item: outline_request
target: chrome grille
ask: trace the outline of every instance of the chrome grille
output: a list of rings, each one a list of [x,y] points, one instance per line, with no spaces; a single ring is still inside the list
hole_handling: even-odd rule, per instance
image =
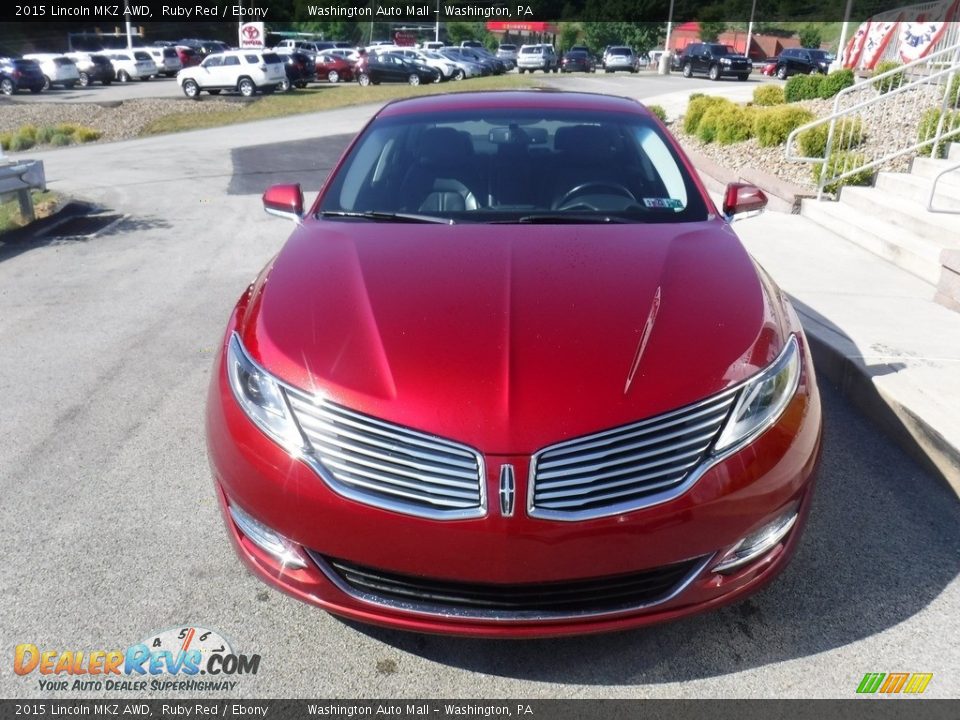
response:
[[[685,490],[721,429],[736,395],[736,388],[695,404],[636,423],[568,441],[546,448],[535,455],[531,464],[528,497],[529,512],[532,516],[560,520],[579,520],[616,514],[669,500]]]
[[[367,416],[326,401],[316,402],[287,388],[286,392],[295,419],[310,445],[311,451],[305,458],[331,488],[340,495],[362,503],[401,513],[436,519],[459,519],[482,516],[485,512],[485,497],[482,460],[479,454],[466,446]]]

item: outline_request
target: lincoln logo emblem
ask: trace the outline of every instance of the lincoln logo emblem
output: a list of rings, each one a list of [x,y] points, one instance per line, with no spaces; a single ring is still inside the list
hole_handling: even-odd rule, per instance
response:
[[[499,495],[501,515],[505,517],[513,516],[515,500],[515,479],[513,466],[509,464],[503,464],[500,470]]]

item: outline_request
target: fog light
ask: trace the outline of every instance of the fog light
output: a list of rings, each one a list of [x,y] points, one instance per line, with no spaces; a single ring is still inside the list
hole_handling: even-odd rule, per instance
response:
[[[252,517],[241,509],[231,504],[229,508],[231,516],[241,531],[252,543],[278,560],[286,567],[296,569],[305,568],[307,565],[297,548],[288,540]]]
[[[747,536],[737,543],[713,569],[714,572],[727,573],[755,560],[774,548],[789,532],[797,520],[798,514],[797,507],[793,506],[790,510],[780,515],[776,519]]]

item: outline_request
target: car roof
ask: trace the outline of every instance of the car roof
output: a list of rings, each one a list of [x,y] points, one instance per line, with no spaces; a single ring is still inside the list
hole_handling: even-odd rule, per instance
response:
[[[501,90],[497,91],[471,91],[421,96],[393,101],[382,109],[378,116],[385,117],[463,110],[517,109],[529,108],[594,110],[645,115],[649,113],[640,103],[632,99],[594,93],[566,92],[551,90]]]

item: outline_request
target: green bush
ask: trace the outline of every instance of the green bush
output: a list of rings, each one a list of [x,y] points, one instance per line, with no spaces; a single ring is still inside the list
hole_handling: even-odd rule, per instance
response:
[[[877,88],[881,94],[886,93],[900,87],[904,81],[904,72],[899,72],[881,80],[877,83]],[[876,65],[873,71],[874,77],[895,69],[901,67],[901,63],[891,60],[883,60]]]
[[[653,115],[660,119],[660,121],[666,123],[667,119],[666,111],[662,106],[654,104],[655,105],[648,105],[647,108]]]
[[[701,95],[690,100],[684,119],[684,132],[691,134],[696,134],[702,117],[706,113],[708,109],[719,104],[733,105],[730,101],[720,97]]]
[[[697,93],[699,92],[695,93],[691,93],[688,98],[688,102],[692,102],[694,100],[698,98],[707,97],[707,95],[703,93]]]
[[[861,153],[849,152],[841,152],[832,155],[827,164],[826,177],[830,179],[836,172],[841,172],[845,169],[868,162],[866,156]],[[841,187],[849,185],[856,186],[868,186],[872,184],[875,171],[871,169],[865,169],[857,172],[852,175],[833,182],[828,182],[824,187],[825,192],[836,193]],[[819,184],[823,163],[815,163],[812,167],[812,176],[815,184]]]
[[[39,129],[36,134],[36,142],[39,144],[49,144],[51,137],[56,133],[55,129],[49,126],[44,126]]]
[[[820,82],[819,95],[820,99],[828,99],[834,96],[842,90],[853,85],[855,81],[854,73],[852,69],[846,69],[833,72],[822,78]]]
[[[76,141],[84,143],[99,140],[102,133],[98,130],[94,130],[93,128],[83,127],[79,127],[73,136]]]
[[[50,144],[56,146],[62,146],[69,145],[73,141],[71,135],[64,133],[60,133],[58,132],[53,135],[50,140]]]
[[[770,106],[782,104],[786,102],[785,95],[783,87],[777,85],[768,84],[756,87],[753,93],[753,101],[755,105],[762,106]]]
[[[31,124],[27,124],[20,127],[15,134],[20,136],[24,139],[29,141],[30,143],[29,147],[36,143],[36,136],[38,131],[37,127]]]
[[[954,132],[956,133],[939,144],[937,157],[941,158],[945,157],[950,142],[960,142],[960,111],[954,112],[948,111],[943,123],[943,134]],[[942,112],[938,109],[929,109],[923,113],[918,129],[918,142],[923,142],[931,139],[935,136]],[[933,143],[917,150],[918,155],[927,156],[932,155]]]
[[[833,151],[846,150],[860,145],[863,141],[864,136],[862,124],[859,118],[846,118],[838,121],[835,125]],[[829,124],[825,123],[805,131],[798,136],[798,143],[801,151],[805,157],[824,157],[828,136]]]
[[[56,133],[61,134],[68,135],[72,135],[80,128],[77,125],[69,123],[61,123],[54,128]]]
[[[722,145],[727,145],[748,140],[753,136],[753,123],[755,112],[750,109],[734,106],[724,109],[720,114],[717,121],[716,141]]]
[[[757,109],[754,120],[753,131],[760,145],[766,147],[774,146],[784,143],[790,132],[800,126],[814,119],[814,114],[806,109],[786,106]]]
[[[696,133],[698,138],[705,143],[710,143],[715,140],[719,129],[719,123],[721,115],[727,110],[726,104],[719,103],[715,103],[706,110],[701,119],[698,125]]]
[[[827,76],[817,74],[812,75],[794,75],[789,79],[784,87],[785,102],[790,103],[805,100],[815,99],[819,97],[821,85]]]
[[[958,74],[954,76],[947,90],[948,101],[948,107],[960,108],[960,70]]]
[[[23,133],[22,128],[11,138],[9,149],[14,152],[19,151],[26,150],[32,147],[36,144],[35,139],[35,134]]]
[[[0,134],[0,147],[4,150],[9,150],[12,138],[12,133],[7,132]]]

